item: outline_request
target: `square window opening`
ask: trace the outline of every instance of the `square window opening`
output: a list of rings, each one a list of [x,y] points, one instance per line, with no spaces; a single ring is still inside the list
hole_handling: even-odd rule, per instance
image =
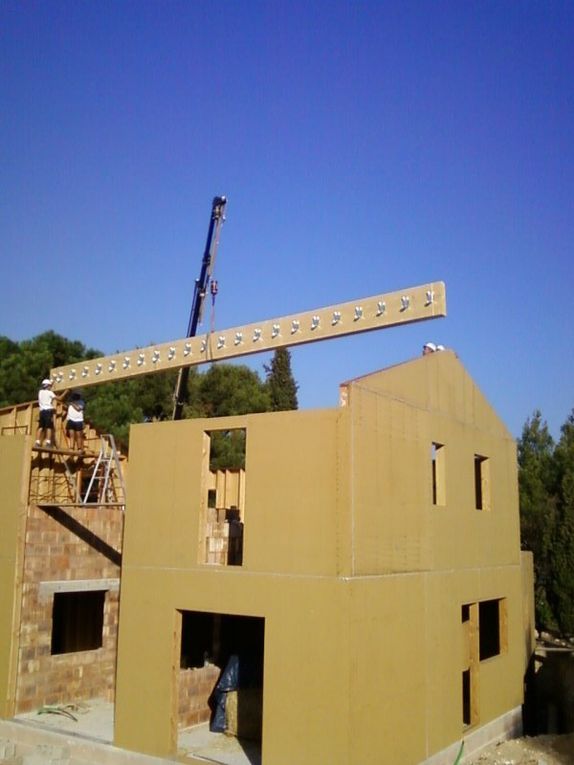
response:
[[[246,428],[232,429],[208,431],[207,434],[210,440],[209,463],[209,469],[213,472],[221,470],[245,470],[246,444]]]
[[[91,650],[101,648],[103,644],[104,609],[106,590],[55,593],[53,603],[52,618],[51,655]]]

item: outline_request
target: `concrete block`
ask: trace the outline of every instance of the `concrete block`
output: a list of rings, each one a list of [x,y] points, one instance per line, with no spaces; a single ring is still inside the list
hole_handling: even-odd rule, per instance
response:
[[[7,739],[0,739],[0,761],[3,761],[8,758],[16,756],[16,745],[11,741]]]
[[[22,765],[70,765],[70,749],[66,746],[47,744],[38,744],[32,752],[23,756]]]

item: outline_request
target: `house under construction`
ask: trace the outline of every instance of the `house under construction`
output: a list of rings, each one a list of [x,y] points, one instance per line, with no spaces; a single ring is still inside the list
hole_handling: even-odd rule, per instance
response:
[[[115,746],[165,758],[178,756],[178,730],[213,719],[213,700],[221,675],[235,666],[239,679],[233,690],[222,689],[226,730],[257,742],[263,765],[356,765],[452,763],[463,738],[469,752],[494,739],[520,732],[524,674],[533,650],[532,559],[520,551],[515,442],[453,352],[445,351],[414,359],[342,384],[338,408],[139,424],[131,428],[129,466],[109,439],[89,430],[86,455],[35,449],[36,406],[23,404],[0,412],[0,715],[6,718],[47,705],[98,698],[115,701]],[[244,444],[245,470],[213,470],[210,461],[214,439],[234,437]]]

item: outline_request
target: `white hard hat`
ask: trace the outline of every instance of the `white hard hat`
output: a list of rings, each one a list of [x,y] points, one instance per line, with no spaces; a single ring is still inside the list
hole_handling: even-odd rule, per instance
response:
[[[42,381],[42,386],[45,387],[49,386],[53,384],[53,381],[47,378]]]
[[[424,344],[423,348],[427,348],[434,352],[437,350],[437,347],[435,343],[431,342],[428,342]]]

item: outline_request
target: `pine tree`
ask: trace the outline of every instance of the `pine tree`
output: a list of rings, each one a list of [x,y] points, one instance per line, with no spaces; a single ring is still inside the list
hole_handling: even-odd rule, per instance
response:
[[[574,409],[561,429],[561,437],[555,451],[555,462],[557,474],[558,507],[557,522],[554,530],[552,587],[550,597],[561,633],[574,634]]]
[[[272,411],[280,411],[293,410],[298,408],[298,404],[297,393],[298,387],[293,376],[291,368],[291,358],[289,350],[285,348],[280,348],[275,351],[270,365],[265,365],[264,367],[267,377],[266,382],[270,394]]]
[[[549,432],[546,422],[542,420],[541,411],[535,411],[532,418],[527,420],[518,443],[521,537],[522,548],[533,552],[534,560],[536,621],[540,627],[553,628],[557,620],[549,601],[555,602],[552,585],[553,577],[553,549],[557,519],[556,480],[554,462],[554,442]]]

